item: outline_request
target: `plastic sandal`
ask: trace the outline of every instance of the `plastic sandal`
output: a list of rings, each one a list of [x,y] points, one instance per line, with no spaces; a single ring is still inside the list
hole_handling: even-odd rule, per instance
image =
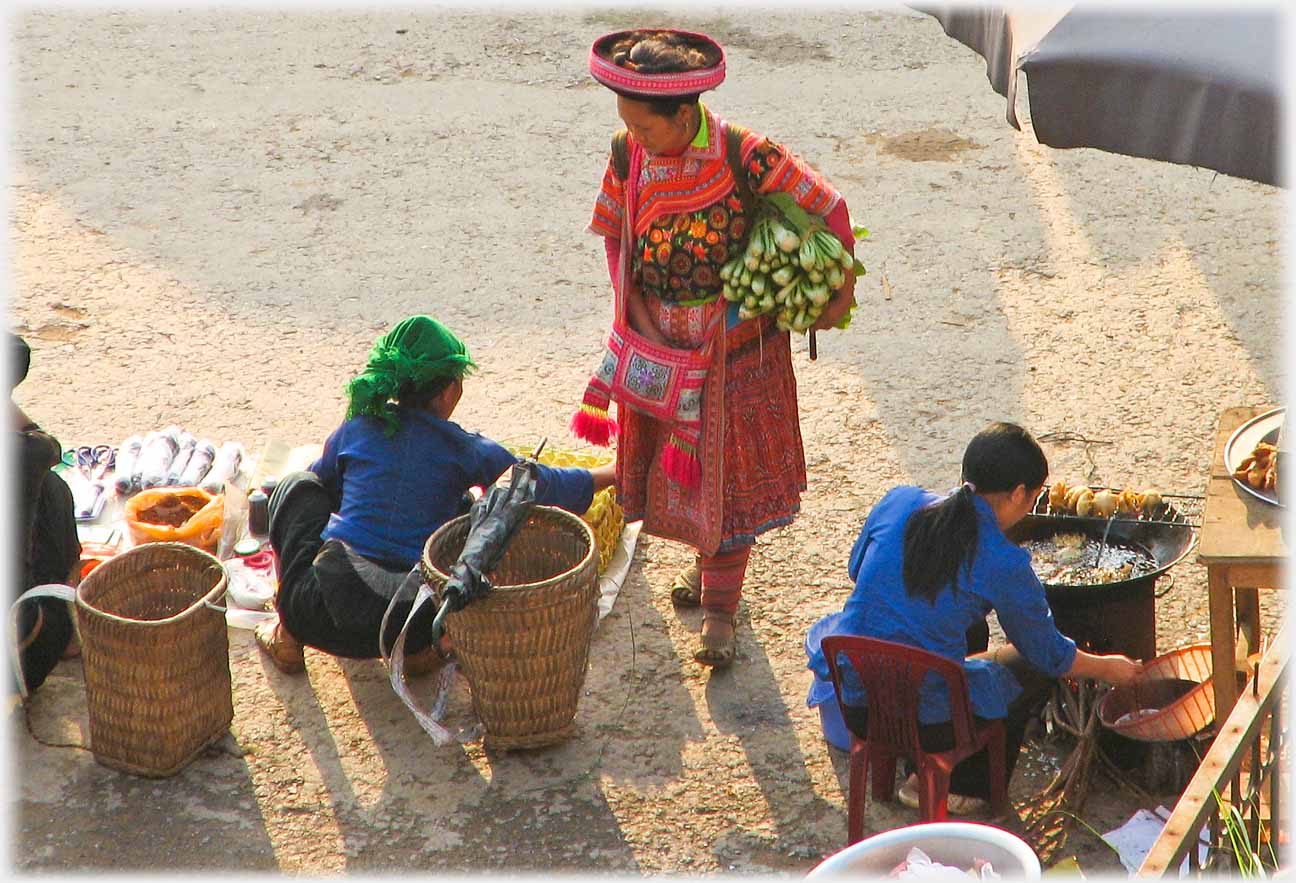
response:
[[[709,620],[724,622],[731,626],[731,632],[723,638],[703,633],[701,637],[701,647],[694,655],[694,660],[700,664],[716,668],[726,668],[732,664],[736,656],[736,630],[733,615],[712,611],[705,611],[703,621],[704,625]]]
[[[987,800],[971,796],[949,793],[946,802],[947,814],[954,816],[960,816],[981,815],[989,810],[990,805]],[[915,810],[920,809],[917,775],[912,775],[897,789],[896,796],[901,804]]]
[[[673,604],[678,607],[695,608],[701,605],[701,578],[700,561],[695,558],[694,562],[679,573],[672,584],[671,589],[671,599]]]

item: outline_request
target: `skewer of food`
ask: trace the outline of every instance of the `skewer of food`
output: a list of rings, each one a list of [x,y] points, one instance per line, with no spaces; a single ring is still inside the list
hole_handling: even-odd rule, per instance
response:
[[[1131,518],[1155,517],[1164,505],[1161,494],[1156,490],[1135,491],[1131,489],[1092,488],[1086,485],[1071,486],[1061,480],[1050,485],[1047,498],[1049,514],[1072,514],[1084,517],[1110,518],[1114,515]]]

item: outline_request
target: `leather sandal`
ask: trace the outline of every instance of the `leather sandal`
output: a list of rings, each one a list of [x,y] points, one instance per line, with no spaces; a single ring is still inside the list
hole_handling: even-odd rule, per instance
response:
[[[736,656],[736,631],[734,615],[715,611],[704,611],[703,620],[704,630],[700,637],[701,647],[694,655],[694,660],[700,664],[716,668],[726,668],[732,664]],[[721,622],[730,626],[729,634],[724,636],[709,635],[704,631],[707,621]]]
[[[270,658],[276,667],[285,674],[296,674],[305,670],[303,645],[282,628],[281,623],[277,619],[264,622],[256,627],[254,633],[256,643]]]
[[[695,558],[693,562],[676,576],[672,584],[670,594],[672,603],[677,607],[694,608],[699,607],[701,602],[701,578],[700,559]]]
[[[404,662],[404,671],[406,675],[413,677],[422,676],[439,671],[447,661],[446,657],[435,643],[430,645],[418,653],[406,655]]]

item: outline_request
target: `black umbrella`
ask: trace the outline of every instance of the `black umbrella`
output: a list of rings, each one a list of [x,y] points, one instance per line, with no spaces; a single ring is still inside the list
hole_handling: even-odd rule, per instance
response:
[[[1221,10],[1084,6],[1040,8],[940,6],[922,4],[913,7],[938,19],[946,33],[985,57],[991,87],[1009,99],[1007,120],[1019,129],[1014,108],[1017,70],[1026,73],[1031,123],[1039,142],[1056,148],[1093,147],[1110,152],[1202,167],[1267,184],[1282,185],[1280,146],[1282,78],[1279,43],[1282,20],[1277,11],[1261,9]]]
[[[524,522],[534,505],[538,471],[536,459],[544,445],[543,441],[530,459],[517,461],[511,468],[508,486],[494,485],[473,504],[469,513],[469,532],[460,555],[451,569],[442,591],[442,602],[433,624],[433,641],[440,641],[444,628],[444,619],[447,613],[458,611],[489,593],[493,587],[486,574],[494,569],[502,557],[518,527]]]
[[[494,485],[471,505],[468,513],[469,531],[461,551],[441,591],[441,602],[432,627],[432,643],[437,644],[443,635],[446,614],[460,610],[489,593],[493,587],[487,575],[498,564],[518,528],[526,519],[535,504],[538,470],[537,459],[548,441],[544,437],[529,458],[516,460],[511,469],[508,485]],[[432,593],[425,581],[413,579],[417,576],[417,566],[390,600],[379,630],[379,648],[384,660],[388,662],[398,649],[402,652],[407,631],[420,607],[432,599]],[[413,604],[392,648],[387,648],[381,636],[388,634],[388,622],[397,605],[409,599],[413,595]]]

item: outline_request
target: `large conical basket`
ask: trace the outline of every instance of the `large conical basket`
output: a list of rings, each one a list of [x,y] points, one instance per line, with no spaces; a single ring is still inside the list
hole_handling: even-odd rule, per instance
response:
[[[164,542],[143,544],[111,559],[94,569],[79,585],[76,595],[76,621],[82,644],[90,733],[90,748],[97,761],[112,768],[147,777],[168,777],[186,766],[197,754],[227,731],[233,715],[227,627],[223,609],[212,606],[226,590],[226,574],[218,558],[187,544]]]
[[[575,733],[574,719],[587,668],[589,648],[597,618],[597,553],[591,529],[579,517],[553,507],[536,506],[516,531],[496,569],[487,575],[494,587],[488,595],[445,617],[446,629],[471,688],[474,709],[485,727],[487,745],[499,749],[533,748],[562,742]],[[439,599],[450,571],[462,551],[471,525],[467,514],[445,523],[427,542],[422,560],[423,577]]]

